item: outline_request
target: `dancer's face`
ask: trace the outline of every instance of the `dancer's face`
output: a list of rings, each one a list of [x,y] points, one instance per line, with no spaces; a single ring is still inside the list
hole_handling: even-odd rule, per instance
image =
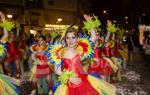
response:
[[[77,43],[77,39],[78,39],[76,34],[73,32],[69,33],[67,33],[66,38],[66,42],[67,46],[71,48],[75,47]]]
[[[41,46],[42,45],[46,42],[45,41],[43,38],[39,37],[38,42]]]
[[[107,26],[111,26],[112,24],[113,23],[109,20],[107,20]]]

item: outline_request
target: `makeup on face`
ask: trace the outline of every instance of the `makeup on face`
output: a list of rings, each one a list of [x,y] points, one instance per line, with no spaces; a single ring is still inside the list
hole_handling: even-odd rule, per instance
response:
[[[69,33],[67,33],[66,38],[66,43],[68,47],[74,47],[76,45],[77,41],[77,37],[75,33],[73,32]]]

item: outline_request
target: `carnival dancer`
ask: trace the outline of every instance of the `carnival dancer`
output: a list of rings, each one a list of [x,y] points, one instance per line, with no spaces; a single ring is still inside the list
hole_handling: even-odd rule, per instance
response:
[[[112,56],[114,57],[111,58],[116,65],[117,63],[118,69],[117,71],[114,75],[114,76],[113,80],[116,81],[121,81],[122,80],[121,75],[122,66],[123,62],[123,58],[121,54],[121,49],[122,51],[121,45],[120,47],[119,43],[115,42],[115,44],[112,51]]]
[[[49,51],[51,54],[50,58],[51,60],[55,65],[55,70],[58,75],[60,75],[59,79],[61,83],[58,87],[54,93],[54,95],[116,95],[114,86],[104,81],[90,75],[83,69],[82,60],[89,58],[94,52],[91,45],[92,42],[89,41],[89,39],[94,42],[96,36],[95,29],[92,29],[91,32],[91,37],[86,39],[86,37],[82,38],[78,38],[78,30],[72,27],[71,27],[66,31],[65,35],[65,39],[66,45],[58,44],[52,45],[50,51]],[[84,15],[84,18],[88,21],[89,21],[94,17],[92,17],[88,15]]]
[[[113,50],[115,46],[115,40],[114,42],[115,38],[115,33],[117,30],[117,29],[114,24],[111,24],[113,23],[109,20],[107,20],[107,28],[106,26],[107,30],[107,34],[105,38],[105,44],[103,50],[103,54],[101,54],[107,58],[109,58],[109,61],[111,61],[110,67],[111,66],[113,70],[113,72],[110,78],[111,78],[112,81],[115,77],[111,77],[115,75],[116,75],[116,74],[121,67],[122,59],[121,59],[117,57],[116,58],[116,53],[114,56]]]
[[[128,53],[127,44],[124,42],[126,42],[125,31],[126,33],[125,29],[118,29],[118,32],[116,33],[115,42],[116,40],[116,44],[115,47],[117,48],[113,48],[117,51],[113,53],[115,54],[114,55],[119,58],[123,60],[122,61],[121,67],[125,68],[128,61]]]
[[[93,75],[100,78],[100,77],[104,79],[113,72],[112,69],[107,60],[105,60],[102,56],[102,51],[104,43],[104,36],[100,35],[101,29],[99,29],[99,27],[101,24],[97,17],[95,16],[94,15],[94,20],[92,20],[89,22],[84,22],[84,26],[83,28],[88,30],[86,31],[89,31],[94,28],[97,28],[98,31],[96,33],[96,37],[95,42],[93,47],[94,51],[94,56],[95,57],[91,58],[91,62],[89,63],[91,63],[88,68],[88,72]]]
[[[1,60],[5,57],[7,49],[6,48],[6,44],[7,40],[6,40],[8,37],[8,31],[10,31],[14,26],[14,24],[13,23],[6,20],[5,21],[5,17],[4,14],[0,11],[1,22],[0,23],[0,27],[3,28],[4,33],[3,34],[2,38],[0,40],[0,58]],[[5,75],[1,74],[0,75],[0,95],[18,95],[18,93],[16,92],[20,91],[10,82],[11,78]]]
[[[7,73],[11,73],[11,76],[18,78],[20,78],[21,73],[20,62],[22,55],[22,54],[18,47],[17,48],[17,43],[15,39],[16,38],[14,32],[9,32],[9,37],[7,41],[7,47],[8,45],[7,50],[7,55],[4,59],[5,68],[9,68],[6,66],[7,64],[11,66],[12,67],[8,69],[10,69],[10,72]]]
[[[29,61],[28,56],[29,56],[28,53],[29,55],[28,49],[29,51],[28,47],[29,49],[28,44],[28,35],[24,33],[23,33],[21,37],[20,36],[19,46],[18,44],[19,50],[20,50],[22,54],[21,63],[21,73],[24,73],[25,71],[29,71],[29,68],[28,59]]]
[[[46,40],[44,36],[39,36],[38,42],[37,44],[33,44],[30,49],[33,51],[32,58],[33,62],[34,60],[33,64],[33,68],[32,66],[31,71],[30,81],[32,81],[33,87],[33,91],[32,89],[31,95],[34,95],[36,92],[37,90],[39,94],[42,93],[45,95],[47,95],[49,93],[49,89],[51,89],[52,85],[51,79],[51,75],[53,70],[53,66],[48,62],[47,57],[48,53],[47,55],[48,52],[47,51],[49,48],[49,44],[45,42]]]
[[[98,41],[97,40],[94,46],[94,57],[92,59],[93,63],[92,61],[90,65],[89,64],[88,72],[93,75],[103,79],[107,81],[107,77],[111,75],[113,73],[113,69],[110,64],[112,64],[112,61],[107,58],[104,56],[102,56],[103,49],[103,45],[101,44],[105,44],[102,42],[104,42],[104,38],[102,37],[98,39]],[[100,42],[99,44],[98,42],[99,40]]]

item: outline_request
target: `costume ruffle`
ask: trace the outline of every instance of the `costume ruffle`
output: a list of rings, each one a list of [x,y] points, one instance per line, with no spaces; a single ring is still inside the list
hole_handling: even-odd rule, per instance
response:
[[[85,75],[81,77],[85,78],[84,79],[81,84],[80,84],[77,86],[68,86],[68,84],[66,85],[67,84],[62,84],[58,86],[57,90],[55,91],[54,95],[116,95],[115,91],[116,93],[116,91],[115,87],[106,82],[102,80],[100,80],[90,75],[87,76]]]
[[[108,57],[104,56],[102,57],[106,60],[113,70],[113,72],[115,72],[119,69],[118,65],[113,62],[115,61],[111,61],[113,60]]]
[[[52,73],[53,71],[53,66],[48,60],[48,59],[50,55],[49,51],[48,53],[49,48],[49,44],[47,42],[44,48],[42,49],[44,50],[39,52],[38,49],[37,51],[38,47],[37,43],[33,43],[30,47],[30,51],[35,55],[31,55],[34,56],[35,60],[34,58],[33,66],[32,66],[29,80],[31,81],[35,79],[33,78],[41,78],[46,76]]]
[[[82,60],[86,60],[94,55],[94,52],[93,47],[94,43],[91,41],[90,41],[88,37],[83,36],[79,39],[78,44],[78,45],[82,47],[83,51],[82,52],[83,53],[81,59]],[[82,51],[78,51],[80,52]]]
[[[77,52],[78,52],[82,53],[81,60],[85,60],[93,56],[94,54],[93,45],[94,43],[90,41],[89,41],[88,37],[83,36],[79,39],[78,44]],[[57,42],[55,43],[54,44],[50,46],[49,52],[50,54],[48,58],[48,59],[53,65],[54,63],[56,67],[59,67],[61,65],[62,61],[60,55],[58,53],[62,51],[63,54],[64,48],[63,50],[64,46],[62,43],[58,42]]]
[[[0,58],[4,58],[6,55],[6,54],[7,48],[6,50],[7,45],[4,43],[0,42]]]
[[[37,51],[37,47],[38,47],[37,43],[34,43],[30,45],[30,48],[29,48],[32,53],[36,51]],[[47,51],[49,48],[49,44],[47,42],[44,48],[44,51]]]
[[[111,74],[112,72],[113,74],[113,69],[112,68],[109,64],[108,62],[110,61],[105,60],[101,55],[102,49],[98,48],[96,48],[94,54],[95,52],[94,57],[93,59],[92,57],[92,62],[89,63],[91,63],[88,68],[88,72],[93,75],[99,77],[101,77],[101,75],[106,76]]]
[[[17,94],[18,89],[11,83],[10,82],[10,81],[3,77],[1,73],[0,76],[0,95],[18,95],[18,92]]]
[[[58,42],[57,42],[52,45],[50,47],[49,51],[48,51],[50,54],[48,58],[49,61],[57,67],[59,67],[61,65],[62,61],[58,53],[61,51],[59,50],[62,50],[64,46],[63,45],[62,43]]]
[[[104,36],[101,36],[98,41],[98,46],[96,47],[101,48],[102,48],[104,44]]]
[[[44,77],[52,73],[53,71],[53,65],[48,62],[46,54],[45,53],[47,52],[40,52],[35,54],[36,60],[34,60],[33,64],[33,68],[32,66],[31,71],[30,80],[33,80],[35,77],[38,78]]]

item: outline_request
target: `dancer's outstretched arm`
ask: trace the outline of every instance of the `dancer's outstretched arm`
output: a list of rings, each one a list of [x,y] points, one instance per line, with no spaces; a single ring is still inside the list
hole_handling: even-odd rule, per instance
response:
[[[6,38],[7,40],[8,36],[8,32],[4,26],[3,29],[3,36],[1,41],[3,41],[1,42],[5,41]],[[0,11],[0,13],[1,21],[4,22],[5,21],[5,17],[3,13]]]
[[[94,28],[90,30],[90,39],[93,43],[94,42],[97,40],[97,34],[96,36],[97,30]],[[92,16],[85,14],[83,16],[86,21],[88,21],[92,20],[93,16]]]

